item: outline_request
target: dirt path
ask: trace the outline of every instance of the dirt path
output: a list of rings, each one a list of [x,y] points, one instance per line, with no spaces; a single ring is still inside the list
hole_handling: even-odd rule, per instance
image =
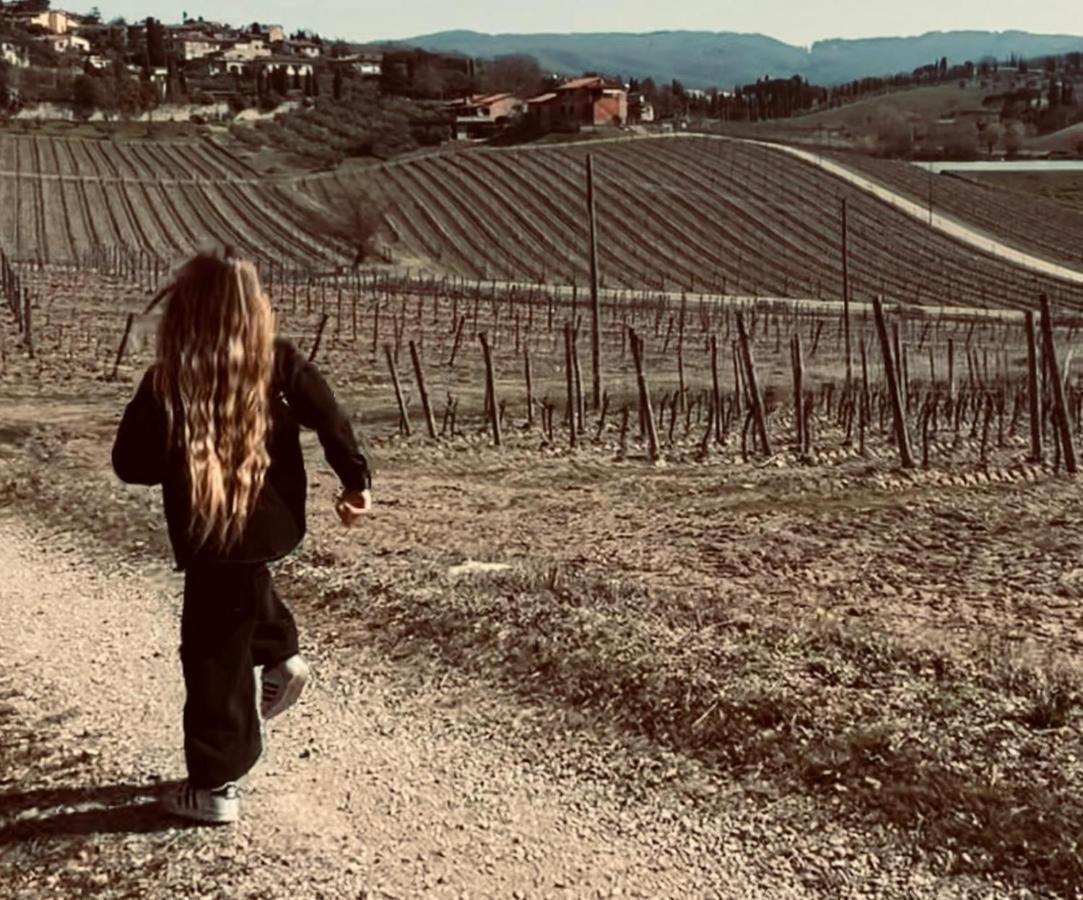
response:
[[[429,698],[398,697],[378,672],[344,668],[318,648],[310,648],[317,681],[301,705],[273,730],[268,757],[251,781],[243,824],[225,831],[179,828],[158,814],[151,801],[182,771],[178,730],[183,692],[175,656],[178,581],[166,574],[150,578],[111,563],[98,568],[68,536],[37,535],[16,522],[0,519],[0,646],[5,660],[0,685],[5,754],[0,790],[0,881],[17,897],[64,896],[92,885],[98,896],[136,896],[151,883],[165,895],[236,896],[667,896],[806,897],[786,860],[751,853],[737,834],[718,833],[714,824],[660,807],[656,797],[632,804],[618,797],[604,776],[593,783],[558,774],[569,736],[554,736],[548,748],[502,739],[496,728],[507,711],[475,704],[454,688]]]
[[[0,885],[5,896],[24,898],[83,896],[336,897],[994,897],[990,884],[938,878],[899,850],[891,834],[838,821],[797,797],[764,803],[674,764],[633,757],[603,737],[572,726],[558,732],[533,727],[531,711],[465,684],[448,684],[423,696],[400,690],[385,663],[352,647],[347,664],[340,648],[305,647],[317,677],[301,704],[272,731],[268,757],[250,781],[243,823],[225,830],[183,827],[160,813],[154,802],[182,771],[178,726],[183,693],[175,652],[179,580],[169,572],[142,574],[126,564],[88,559],[78,540],[0,517],[0,653]],[[715,794],[713,809],[684,798]]]

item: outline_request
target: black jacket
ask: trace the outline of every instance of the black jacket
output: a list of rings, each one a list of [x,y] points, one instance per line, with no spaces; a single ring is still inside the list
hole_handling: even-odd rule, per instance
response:
[[[371,482],[369,466],[346,417],[319,371],[285,340],[275,342],[270,431],[267,440],[270,462],[264,484],[240,542],[226,553],[192,545],[189,535],[190,510],[188,482],[184,451],[177,433],[168,436],[166,412],[153,387],[153,368],[145,374],[134,397],[125,410],[112,451],[112,463],[117,476],[129,484],[162,485],[168,529],[178,568],[183,569],[194,563],[218,561],[247,562],[269,561],[281,558],[297,546],[305,533],[305,505],[307,482],[299,436],[301,426],[316,430],[327,460],[347,490],[369,489]]]

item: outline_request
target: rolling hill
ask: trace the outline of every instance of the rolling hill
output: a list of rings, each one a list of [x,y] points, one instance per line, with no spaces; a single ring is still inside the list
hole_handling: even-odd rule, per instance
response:
[[[1011,308],[1030,306],[1039,290],[1076,309],[1083,309],[1083,287],[1035,273],[957,242],[839,178],[773,147],[701,137],[629,140],[431,155],[348,172],[274,178],[257,176],[244,162],[211,142],[114,142],[5,135],[0,138],[0,245],[14,259],[71,265],[104,248],[175,261],[210,240],[233,244],[254,257],[320,270],[349,261],[349,249],[312,226],[313,211],[340,206],[343,198],[374,196],[384,208],[384,240],[400,269],[479,280],[586,285],[585,156],[595,154],[600,266],[603,286],[624,290],[715,292],[757,296],[838,298],[842,289],[840,207],[848,200],[850,228],[849,282],[855,299],[878,294],[908,304]],[[1031,252],[1078,268],[1080,216],[1036,199],[1021,214],[1019,197],[951,180],[937,186],[936,206]],[[900,164],[871,170],[875,178],[919,199],[926,195],[927,178]]]
[[[797,74],[816,84],[831,85],[866,77],[908,72],[946,56],[951,63],[976,62],[987,56],[1007,60],[1012,54],[1030,58],[1083,50],[1083,36],[1033,34],[1017,31],[993,32],[976,31],[932,32],[920,36],[820,41],[805,49],[763,35],[722,32],[667,31],[641,34],[621,33],[572,34],[487,34],[470,31],[449,31],[410,38],[400,43],[433,51],[487,58],[514,53],[532,54],[545,70],[566,75],[594,71],[667,81],[676,77],[688,87],[729,86],[753,82],[762,76],[787,77]]]

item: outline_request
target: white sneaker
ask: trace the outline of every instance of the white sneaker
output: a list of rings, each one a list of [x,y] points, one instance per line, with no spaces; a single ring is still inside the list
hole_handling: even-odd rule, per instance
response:
[[[309,667],[300,655],[295,655],[275,666],[264,668],[261,674],[261,697],[260,712],[263,719],[268,720],[282,713],[296,702],[302,693],[309,676]]]
[[[185,780],[179,785],[174,793],[165,799],[164,806],[172,814],[191,820],[214,824],[223,824],[237,822],[240,814],[240,793],[236,783],[230,782],[216,789],[194,788]]]

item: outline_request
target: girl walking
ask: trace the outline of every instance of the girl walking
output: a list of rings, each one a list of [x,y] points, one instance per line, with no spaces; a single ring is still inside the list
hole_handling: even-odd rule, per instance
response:
[[[186,692],[183,721],[187,778],[166,806],[180,816],[206,822],[233,822],[239,817],[239,781],[262,755],[261,721],[282,713],[298,699],[308,677],[308,667],[299,654],[297,629],[291,612],[275,591],[267,564],[293,551],[305,533],[306,477],[299,437],[300,426],[316,430],[327,460],[344,486],[335,506],[343,524],[350,527],[370,506],[370,470],[349,423],[319,371],[290,344],[275,338],[274,312],[251,262],[202,254],[186,263],[168,290],[158,332],[156,363],[147,371],[122,418],[112,452],[113,470],[126,483],[161,485],[168,530],[178,568],[185,572],[180,653]]]

